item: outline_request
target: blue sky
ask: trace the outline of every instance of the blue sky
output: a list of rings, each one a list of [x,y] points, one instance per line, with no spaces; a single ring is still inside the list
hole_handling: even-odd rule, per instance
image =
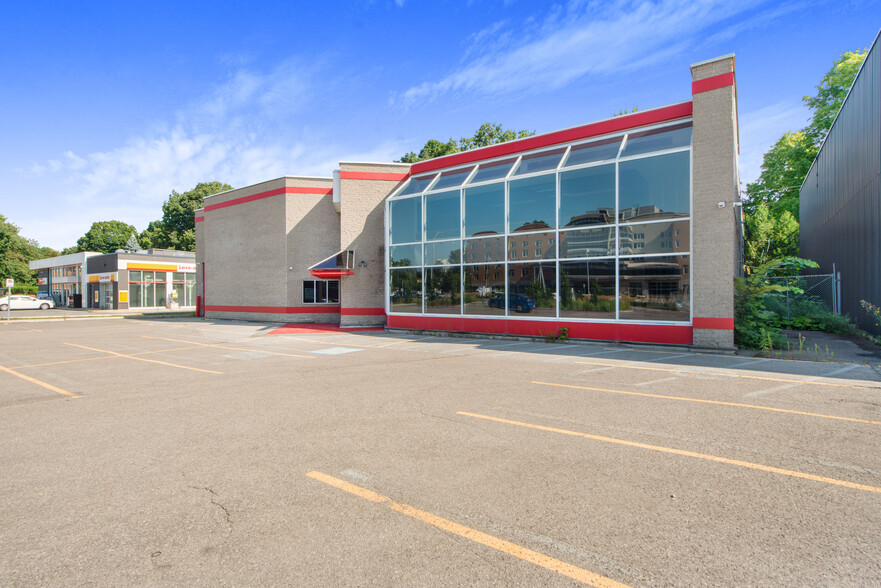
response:
[[[485,121],[541,133],[603,119],[624,108],[646,109],[690,99],[690,63],[730,53],[736,53],[743,183],[756,179],[762,155],[783,132],[804,127],[809,113],[801,104],[841,52],[870,46],[878,31],[881,14],[878,1],[624,1],[547,3],[531,0],[290,2],[163,2],[34,2],[7,3],[0,21],[0,203],[0,213],[21,227],[21,234],[57,249],[74,244],[96,220],[123,220],[142,230],[161,215],[161,204],[173,190],[186,191],[200,181],[220,180],[238,187],[285,175],[330,175],[338,161],[391,161],[433,139],[468,137]]]

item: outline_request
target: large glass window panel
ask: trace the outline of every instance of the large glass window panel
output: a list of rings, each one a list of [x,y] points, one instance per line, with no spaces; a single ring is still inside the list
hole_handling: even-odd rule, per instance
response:
[[[444,239],[459,238],[461,234],[460,192],[456,190],[442,193],[427,195],[425,199],[426,214],[425,227],[425,240],[431,241]]]
[[[304,280],[303,283],[303,303],[311,304],[316,302],[315,297],[315,280]]]
[[[327,282],[327,302],[332,303],[338,304],[340,302],[339,289],[339,280],[331,280]]]
[[[195,283],[186,282],[185,288],[186,286],[186,291],[185,306],[195,306]]]
[[[408,269],[390,269],[390,311],[404,313],[422,313],[422,268],[410,268]]]
[[[421,197],[419,197],[390,201],[390,234],[391,243],[404,243],[421,241],[422,229],[422,201]]]
[[[622,157],[682,147],[691,146],[692,128],[690,122],[686,125],[681,125],[637,133],[631,133],[628,137]]]
[[[615,159],[620,148],[621,138],[617,138],[604,140],[572,147],[569,155],[564,165],[570,166]]]
[[[461,263],[461,241],[456,240],[452,241],[445,241],[425,243],[424,247],[425,253],[425,265],[444,265],[457,264]]]
[[[600,227],[589,229],[583,229],[561,232],[559,237],[560,241],[560,258],[615,256],[616,246],[614,227]]]
[[[509,232],[523,230],[537,230],[556,227],[556,177],[554,173],[536,177],[509,182]]]
[[[504,251],[505,241],[503,237],[499,236],[497,237],[492,237],[473,239],[464,241],[464,257],[463,261],[467,263],[478,262],[503,262],[505,254]]]
[[[556,258],[555,232],[542,232],[525,234],[515,233],[508,237],[508,248],[509,258],[520,261],[531,260],[552,260]]]
[[[459,266],[454,267],[439,267],[425,268],[425,313],[461,314],[461,270]]]
[[[565,227],[615,223],[615,164],[609,164],[560,173],[560,226]]]
[[[636,257],[619,259],[619,291],[620,319],[625,320],[658,321],[688,321],[690,317],[690,309],[689,256],[663,256],[661,257]]]
[[[621,221],[658,219],[690,215],[690,151],[676,153],[620,162],[619,167],[619,213]]]
[[[400,266],[417,266],[422,265],[422,244],[415,244],[411,245],[389,246],[389,262],[391,267]]]
[[[327,286],[325,281],[316,280],[315,285],[315,297],[316,303],[327,303]]]
[[[138,283],[133,283],[129,282],[129,306],[133,308],[143,307],[143,299],[142,284]]]
[[[505,225],[504,207],[505,191],[504,183],[498,183],[467,189],[465,191],[465,236],[469,237],[481,234],[492,233],[503,233]]]
[[[156,306],[155,301],[155,284],[151,282],[144,284],[144,307],[152,307]]]
[[[522,175],[556,169],[565,152],[565,149],[558,149],[550,152],[543,152],[522,157],[521,161],[514,175]]]
[[[408,183],[398,195],[402,195],[417,194],[423,192],[428,186],[434,178],[436,174],[430,174],[432,175],[420,177],[410,179]]]
[[[434,186],[432,186],[432,190],[437,190],[461,186],[473,170],[473,167],[463,170],[457,170],[443,173]]]
[[[548,262],[514,263],[508,263],[509,278],[508,307],[512,313],[530,314],[534,316],[551,317],[556,317],[556,261]]]
[[[514,159],[507,160],[480,165],[478,170],[469,183],[475,183],[505,178],[516,160]]]
[[[567,318],[615,319],[616,290],[615,269],[616,261],[612,259],[591,261],[566,261],[560,263],[560,316]]]
[[[505,264],[499,264],[492,264],[472,265],[464,267],[464,314],[479,315],[505,315]]]
[[[161,307],[166,306],[166,284],[163,282],[157,282],[156,285],[156,291],[155,298],[156,306]],[[164,272],[161,274],[164,275]]]
[[[177,302],[179,306],[186,306],[186,295],[185,284],[181,283],[173,283],[173,300]]]
[[[626,255],[685,253],[689,252],[689,221],[685,220],[680,221],[621,225],[619,229],[619,240],[620,254]]]
[[[129,281],[132,282],[138,282],[142,281],[142,272],[140,271],[129,270]]]

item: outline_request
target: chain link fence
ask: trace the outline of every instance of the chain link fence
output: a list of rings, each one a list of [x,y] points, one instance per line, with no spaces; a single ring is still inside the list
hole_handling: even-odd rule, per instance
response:
[[[806,317],[818,319],[830,313],[840,315],[839,297],[840,289],[838,282],[840,278],[835,274],[773,277],[768,278],[769,284],[793,287],[800,289],[800,293],[789,291],[769,294],[765,296],[765,307],[788,320],[801,317]]]

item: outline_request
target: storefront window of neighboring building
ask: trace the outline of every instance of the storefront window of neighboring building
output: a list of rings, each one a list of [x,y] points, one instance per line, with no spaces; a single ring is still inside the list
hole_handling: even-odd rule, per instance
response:
[[[173,291],[179,306],[184,307],[195,306],[195,287],[196,277],[195,273],[173,272]]]
[[[164,307],[166,304],[166,272],[154,271],[129,270],[129,306],[133,308],[144,307]]]
[[[388,200],[389,311],[393,313],[494,316],[522,318],[650,322],[687,322],[691,319],[689,274],[691,207],[691,121],[555,147],[517,157],[443,170],[412,179]]]
[[[303,302],[306,304],[337,304],[340,302],[339,293],[339,280],[303,280]]]

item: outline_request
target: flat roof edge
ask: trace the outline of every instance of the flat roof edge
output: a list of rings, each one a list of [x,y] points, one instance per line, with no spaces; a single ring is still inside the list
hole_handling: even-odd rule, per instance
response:
[[[708,64],[730,58],[735,58],[735,53],[732,52],[728,54],[717,57],[704,60],[693,63],[690,66],[691,68],[699,66]]]
[[[413,164],[397,162],[377,162],[355,161],[339,161],[340,165],[344,164],[361,165],[389,166],[398,166],[410,168]]]

